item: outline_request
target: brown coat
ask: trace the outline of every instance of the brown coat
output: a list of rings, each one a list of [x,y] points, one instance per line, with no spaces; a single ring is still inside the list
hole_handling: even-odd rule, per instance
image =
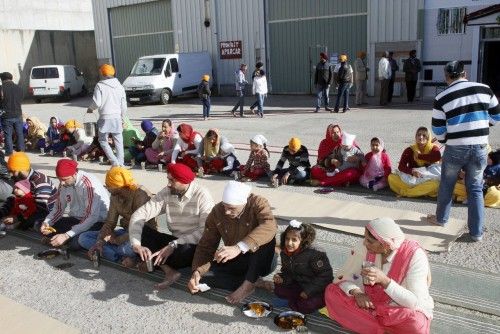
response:
[[[102,240],[106,237],[112,234],[118,223],[119,218],[121,215],[120,226],[126,230],[128,230],[130,218],[135,211],[150,200],[152,194],[146,189],[141,186],[136,190],[125,190],[119,195],[112,195],[110,198],[110,207],[104,224],[100,231],[98,240]],[[156,218],[154,218],[145,223],[150,227],[157,230],[158,226]],[[117,240],[118,244],[121,244],[129,239],[128,233],[127,233],[120,236]]]
[[[277,224],[274,218],[269,202],[264,198],[258,195],[250,194],[243,212],[239,218],[232,219],[226,215],[222,202],[216,204],[207,218],[203,235],[199,242],[193,259],[192,266],[193,271],[198,270],[202,275],[210,269],[211,262],[222,238],[225,246],[232,246],[241,241],[245,243],[249,248],[250,253],[258,250],[260,246],[267,244],[276,236],[277,228]]]

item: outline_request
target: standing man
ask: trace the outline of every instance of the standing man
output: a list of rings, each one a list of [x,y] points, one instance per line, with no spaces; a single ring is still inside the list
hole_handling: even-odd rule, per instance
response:
[[[314,82],[317,92],[317,100],[315,112],[317,113],[321,107],[322,100],[323,100],[325,109],[327,111],[333,111],[329,107],[329,89],[332,83],[333,79],[333,72],[329,63],[327,54],[321,51],[320,56],[320,60],[316,67],[314,78]]]
[[[389,51],[385,51],[379,62],[378,67],[378,76],[381,83],[380,98],[380,105],[383,106],[387,105],[388,101],[389,87],[389,83],[391,76],[391,68],[390,63],[388,59],[389,55]]]
[[[192,263],[192,275],[187,287],[191,293],[198,293],[200,281],[204,281],[210,286],[234,291],[225,299],[234,305],[241,302],[253,292],[258,278],[268,275],[272,270],[275,251],[277,224],[272,213],[270,204],[265,198],[251,193],[251,187],[238,181],[229,181],[223,192],[222,202],[215,205],[206,220],[205,229],[196,249]],[[224,246],[218,247],[222,239]]]
[[[77,170],[78,165],[76,161],[68,159],[60,159],[57,163],[55,170],[60,183],[55,205],[43,222],[40,229],[41,233],[45,235],[44,242],[50,243],[52,247],[59,247],[71,240],[72,247],[79,248],[78,242],[78,235],[88,230],[100,230],[106,218],[109,207],[110,199],[108,192],[97,178],[91,174]],[[63,216],[68,206],[70,211],[67,216]],[[49,226],[57,231],[52,231]]]
[[[483,172],[487,164],[487,151],[489,127],[500,121],[500,107],[497,99],[488,85],[467,81],[463,63],[459,61],[451,61],[445,67],[444,71],[448,88],[436,96],[434,102],[432,122],[432,131],[440,142],[446,144],[442,160],[442,170],[437,202],[436,215],[429,215],[428,219],[431,223],[443,226],[447,223],[451,207],[453,190],[460,170],[465,171],[465,184],[467,192],[468,220],[468,225],[470,237],[473,241],[481,241],[483,237],[484,211],[484,202],[482,188]]]
[[[191,266],[195,250],[205,228],[205,221],[214,206],[213,200],[207,188],[194,181],[195,175],[189,167],[181,163],[168,165],[168,185],[146,203],[134,212],[130,219],[129,232],[130,241],[134,252],[144,261],[154,258],[154,265],[160,266],[165,274],[165,280],[156,287],[161,289],[166,288],[180,277],[179,269]],[[161,233],[144,223],[162,214],[166,214],[167,226],[171,234]]]
[[[417,82],[419,73],[422,69],[420,60],[416,56],[416,50],[411,50],[409,54],[409,58],[405,60],[403,70],[405,73],[405,79],[407,90],[407,96],[408,102],[413,102],[415,97],[416,87]]]
[[[348,59],[346,54],[340,54],[339,59],[340,63],[335,66],[334,72],[334,80],[337,86],[338,90],[335,106],[333,112],[338,113],[339,111],[339,105],[343,97],[343,110],[344,114],[347,110],[350,110],[349,105],[349,91],[353,84],[353,70],[350,64],[346,63]]]
[[[0,109],[5,112],[1,117],[3,129],[5,133],[5,156],[10,156],[13,151],[13,131],[15,131],[17,140],[16,151],[24,151],[25,149],[23,129],[23,124],[21,104],[23,96],[22,89],[12,81],[13,77],[11,73],[7,72],[0,73],[0,78],[2,82],[2,86],[0,92]]]
[[[359,51],[357,55],[358,56],[354,64],[354,72],[356,88],[356,93],[355,102],[358,106],[364,104],[364,99],[366,95],[367,89],[367,85],[368,73],[369,70],[365,63],[366,55],[365,51]]]
[[[396,72],[399,71],[399,67],[397,61],[393,58],[394,52],[390,51],[392,52],[389,52],[389,57],[388,59],[390,64],[391,72],[391,76],[389,81],[388,94],[388,102],[391,103],[392,101],[393,94],[394,90],[394,85],[396,76]]]
[[[87,111],[88,113],[92,113],[94,109],[98,109],[99,116],[98,123],[98,135],[99,143],[105,154],[113,166],[124,166],[124,155],[123,138],[122,134],[123,128],[122,124],[125,122],[126,117],[127,105],[125,91],[123,87],[115,76],[115,70],[113,66],[108,64],[104,64],[99,68],[101,79],[97,84],[94,90],[93,100]],[[108,138],[111,134],[117,153],[116,157],[109,143]]]
[[[239,70],[235,72],[235,82],[236,94],[239,98],[238,101],[232,110],[232,114],[235,118],[236,116],[235,112],[239,107],[240,111],[240,117],[244,117],[243,111],[244,105],[244,99],[245,87],[248,82],[247,81],[245,77],[245,76],[247,69],[247,65],[245,64],[241,64]]]

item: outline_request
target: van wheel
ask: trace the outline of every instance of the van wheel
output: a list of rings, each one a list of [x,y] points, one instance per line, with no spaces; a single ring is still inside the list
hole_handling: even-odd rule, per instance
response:
[[[70,101],[71,99],[71,93],[69,89],[65,91],[63,95],[63,99],[67,101]]]
[[[168,104],[171,98],[171,93],[169,89],[163,89],[160,96],[160,100],[161,104],[166,105]]]
[[[42,99],[37,99],[39,98],[35,99],[35,103],[37,103],[37,104],[42,102]]]
[[[81,87],[83,88],[82,89],[80,95],[80,96],[84,97],[88,95],[88,91],[85,85]]]

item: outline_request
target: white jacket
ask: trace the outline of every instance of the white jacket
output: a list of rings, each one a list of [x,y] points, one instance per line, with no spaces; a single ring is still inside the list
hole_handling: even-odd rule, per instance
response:
[[[87,136],[84,129],[80,128],[76,128],[74,133],[73,135],[75,139],[76,143],[73,145],[67,147],[70,148],[74,150],[78,150],[79,149],[84,145],[91,145],[93,141],[93,138]]]
[[[127,108],[126,96],[124,88],[116,78],[108,78],[98,82],[94,89],[93,102],[89,108],[93,110],[98,109],[99,115],[99,119],[118,119],[125,120]]]
[[[71,230],[65,233],[71,238],[89,229],[97,222],[102,222],[106,219],[109,207],[110,199],[110,195],[99,180],[91,174],[79,170],[76,175],[76,182],[74,186],[68,187],[59,185],[56,201],[54,206],[45,219],[44,222],[52,226],[55,223],[62,217],[69,204],[69,211],[68,216],[76,218],[80,220],[79,224],[74,225]]]
[[[253,82],[252,92],[255,96],[255,94],[259,94],[264,95],[268,93],[267,80],[265,75],[263,76],[258,76],[254,77]]]
[[[383,57],[382,57],[379,62],[378,67],[378,75],[380,80],[385,79],[390,79],[391,75],[391,68],[390,63],[387,58]]]

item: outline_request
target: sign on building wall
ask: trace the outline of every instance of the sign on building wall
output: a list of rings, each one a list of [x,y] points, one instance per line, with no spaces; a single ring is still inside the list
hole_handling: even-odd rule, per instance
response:
[[[223,59],[241,59],[242,57],[242,41],[223,41],[221,42],[220,43],[220,58]]]

